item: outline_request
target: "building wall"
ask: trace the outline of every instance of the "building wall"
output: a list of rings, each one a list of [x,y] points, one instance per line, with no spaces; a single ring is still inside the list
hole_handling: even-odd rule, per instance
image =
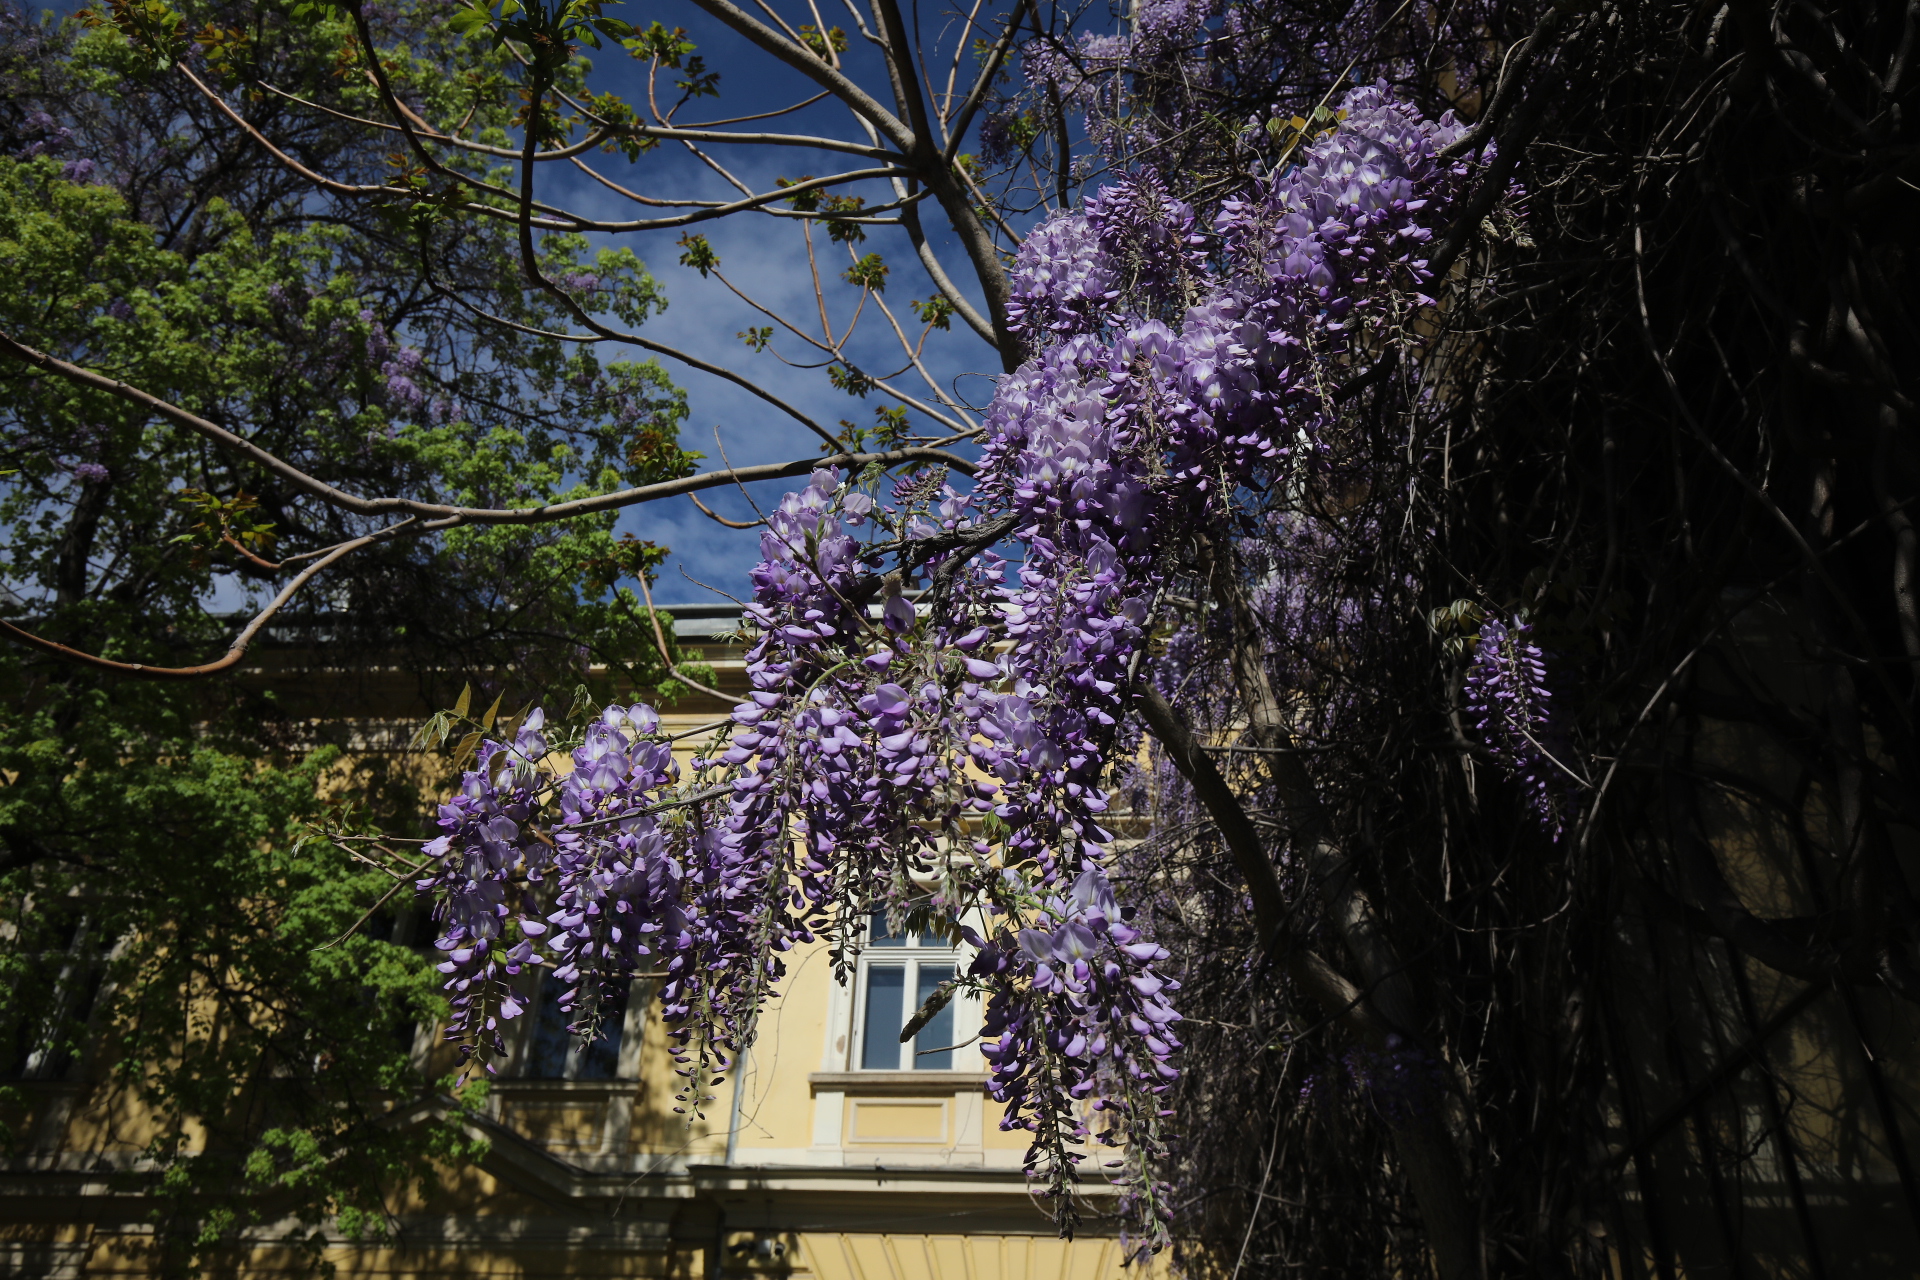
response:
[[[478,1167],[448,1171],[431,1192],[398,1205],[398,1238],[373,1247],[331,1238],[325,1254],[340,1280],[616,1277],[703,1280],[783,1275],[834,1280],[1096,1280],[1121,1274],[1121,1247],[1097,1218],[1108,1197],[1092,1186],[1087,1207],[1092,1229],[1064,1242],[1026,1191],[1021,1133],[1002,1133],[977,1044],[961,1045],[947,1070],[860,1071],[856,1056],[859,991],[835,984],[823,943],[791,954],[788,975],[743,1066],[692,1123],[674,1111],[677,1078],[647,980],[635,982],[611,1079],[530,1079],[536,1017],[518,1019],[507,1065],[477,1126],[492,1146]],[[69,1081],[26,1083],[14,1122],[25,1149],[0,1172],[0,1276],[56,1278],[153,1275],[143,1148],[154,1128],[128,1095],[97,1082],[98,1068],[83,1062]],[[351,712],[355,750],[396,750],[418,716],[399,678],[367,686]],[[294,1223],[258,1229],[207,1273],[239,1280],[304,1274],[306,1260],[285,1242]],[[745,690],[740,648],[719,636],[731,619],[680,618],[680,635],[712,664],[723,692]],[[247,678],[309,700],[314,669],[296,654],[267,651]],[[671,733],[723,719],[731,704],[702,697],[685,699],[662,718]],[[415,1042],[419,1064],[437,1076],[453,1067],[452,1054],[429,1028]],[[956,1000],[957,1037],[969,1037],[981,1021],[977,1004]],[[436,1110],[425,1102],[396,1122]]]

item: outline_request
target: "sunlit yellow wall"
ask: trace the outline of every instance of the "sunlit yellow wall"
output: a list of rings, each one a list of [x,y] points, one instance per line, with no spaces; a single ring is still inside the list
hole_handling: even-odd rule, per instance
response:
[[[340,1280],[619,1277],[659,1280],[729,1280],[780,1275],[838,1280],[1082,1280],[1164,1274],[1164,1266],[1122,1272],[1119,1245],[1101,1226],[1102,1186],[1089,1186],[1089,1229],[1064,1242],[1026,1193],[1023,1134],[999,1131],[1000,1108],[984,1094],[985,1064],[974,1045],[955,1051],[953,1071],[850,1072],[853,995],[835,983],[822,942],[797,949],[748,1058],[692,1121],[675,1111],[680,1084],[656,1010],[630,1015],[626,1030],[640,1044],[621,1080],[567,1082],[504,1078],[492,1088],[483,1129],[493,1148],[479,1166],[447,1171],[423,1194],[399,1193],[392,1205],[399,1237],[374,1246],[332,1238],[323,1255]],[[158,1129],[126,1090],[107,1087],[97,1066],[85,1082],[33,1085],[9,1116],[27,1151],[0,1180],[0,1276],[70,1278],[155,1275],[141,1154]],[[297,1223],[259,1229],[207,1272],[237,1280],[305,1274],[306,1261],[290,1244]],[[722,719],[731,703],[692,697],[664,715],[666,731],[679,732]],[[723,691],[745,691],[739,650],[719,644],[706,652]],[[423,1034],[415,1052],[434,1077],[456,1066],[452,1050]],[[956,1033],[963,1040],[980,1025],[978,1004],[956,1001]],[[371,719],[355,734],[404,741],[393,723]],[[690,737],[679,745],[689,755],[704,739]]]
[[[1120,1244],[1112,1239],[1081,1239],[1069,1242],[1054,1238],[1010,1235],[809,1233],[798,1235],[792,1255],[795,1273],[827,1280],[1037,1280],[1100,1280],[1120,1274]],[[1145,1277],[1156,1272],[1135,1270],[1126,1274]]]

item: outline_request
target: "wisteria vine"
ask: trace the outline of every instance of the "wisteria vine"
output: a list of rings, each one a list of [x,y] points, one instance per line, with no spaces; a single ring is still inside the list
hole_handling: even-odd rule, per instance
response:
[[[1177,983],[1155,967],[1168,957],[1114,890],[1109,792],[1139,752],[1129,720],[1184,537],[1251,486],[1286,487],[1326,458],[1340,383],[1404,352],[1429,279],[1423,251],[1469,171],[1437,154],[1464,131],[1453,119],[1427,120],[1379,86],[1347,92],[1330,129],[1300,149],[1296,162],[1221,204],[1208,225],[1148,169],[1119,178],[1079,211],[1055,215],[1025,239],[1012,274],[1015,324],[1030,356],[1001,383],[988,412],[979,478],[964,498],[927,473],[902,477],[883,505],[863,477],[822,469],[770,514],[753,583],[750,699],[733,710],[731,739],[694,756],[684,777],[649,708],[615,706],[566,742],[552,743],[538,711],[481,754],[442,814],[431,877],[455,1016],[448,1034],[480,1062],[504,1050],[498,1026],[519,1011],[505,980],[533,962],[555,964],[576,1033],[593,1035],[607,994],[641,970],[659,971],[688,1108],[697,1108],[747,1043],[791,947],[826,938],[843,977],[875,910],[967,941],[978,954],[959,984],[987,998],[983,1048],[1006,1125],[1031,1134],[1027,1168],[1071,1229],[1074,1185],[1092,1148],[1105,1146],[1139,1250],[1165,1244],[1163,1095],[1178,1072]]]

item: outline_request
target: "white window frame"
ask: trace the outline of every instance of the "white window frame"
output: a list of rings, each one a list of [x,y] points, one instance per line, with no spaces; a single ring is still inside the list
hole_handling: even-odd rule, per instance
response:
[[[902,1025],[921,1007],[917,993],[919,968],[924,962],[950,968],[956,978],[965,972],[967,960],[961,948],[944,945],[923,946],[920,938],[911,938],[903,945],[874,945],[870,938],[862,948],[851,995],[851,1023],[846,1061],[848,1070],[878,1074],[898,1074],[977,1069],[973,1045],[953,1048],[953,1060],[948,1067],[917,1067],[910,1056],[922,1047],[936,1049],[946,1046],[918,1044],[925,1031],[910,1044],[895,1043],[900,1064],[890,1068],[864,1066],[867,1033],[866,1016],[869,975],[875,967],[904,969],[901,1017]],[[974,1001],[958,996],[949,1004],[955,1036],[965,1040],[959,1031],[976,1012]]]
[[[54,967],[49,1008],[26,1035],[30,1043],[13,1083],[54,1083],[81,1081],[90,1073],[99,1033],[99,1019],[111,996],[113,986],[106,973],[109,965],[118,955],[125,940],[118,940],[102,947],[91,912],[80,913],[72,937],[62,946],[45,949],[36,956],[41,963]],[[71,1033],[74,1041],[69,1047],[62,1033]],[[18,931],[8,928],[8,941]],[[70,1056],[61,1052],[71,1047]]]
[[[621,1039],[616,1051],[613,1077],[582,1080],[577,1076],[586,1052],[576,1037],[569,1035],[563,1074],[557,1077],[536,1077],[531,1075],[534,1034],[543,1011],[546,978],[551,970],[544,966],[532,969],[523,997],[524,1011],[515,1021],[520,1025],[509,1043],[510,1054],[504,1078],[533,1085],[559,1086],[576,1084],[596,1087],[638,1081],[646,1015],[655,990],[651,979],[635,978],[629,986],[626,1007],[621,1020]]]

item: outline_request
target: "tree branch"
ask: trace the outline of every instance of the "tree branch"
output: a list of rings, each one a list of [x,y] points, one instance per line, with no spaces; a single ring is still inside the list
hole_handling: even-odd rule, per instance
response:
[[[345,492],[306,473],[233,432],[143,390],[31,348],[0,331],[0,351],[81,385],[112,394],[192,431],[289,482],[298,489],[333,506],[364,515],[410,514],[430,520],[423,530],[440,530],[463,524],[541,524],[733,484],[804,475],[819,466],[893,466],[916,461],[938,462],[971,477],[977,471],[973,462],[938,448],[911,447],[885,452],[840,453],[717,470],[587,498],[527,508],[483,508],[434,503],[391,496],[367,498]]]
[[[231,644],[225,655],[215,661],[195,666],[170,668],[120,662],[90,654],[33,634],[0,619],[0,632],[15,642],[91,668],[142,679],[195,679],[231,670],[242,658],[261,629],[298,591],[323,570],[357,550],[374,543],[390,539],[411,528],[411,522],[341,544],[295,577],[252,619]]]
[[[827,89],[881,131],[903,153],[913,153],[915,139],[908,127],[841,72],[802,46],[773,30],[727,0],[692,0],[695,4],[762,49]]]

